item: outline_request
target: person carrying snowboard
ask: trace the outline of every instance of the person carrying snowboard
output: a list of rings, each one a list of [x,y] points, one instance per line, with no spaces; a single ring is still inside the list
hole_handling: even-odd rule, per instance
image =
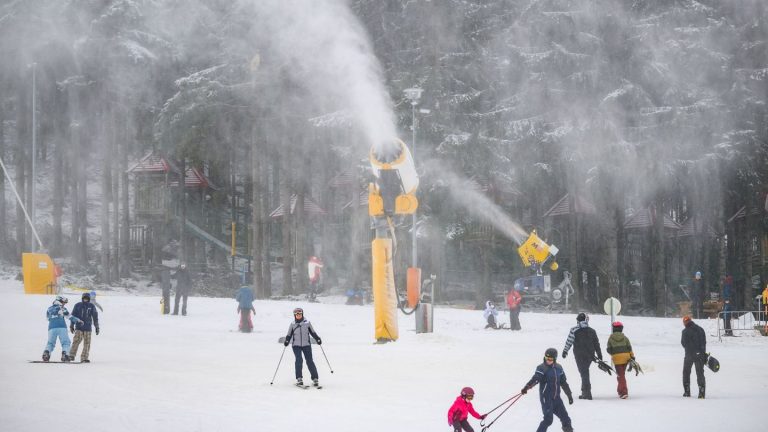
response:
[[[522,298],[520,293],[513,287],[512,287],[506,298],[507,304],[509,306],[510,322],[510,326],[511,330],[521,330],[519,316],[521,309],[521,304]]]
[[[66,320],[68,319],[73,323],[81,322],[78,318],[71,316],[65,306],[68,301],[67,298],[59,295],[47,310],[46,315],[48,322],[48,341],[42,356],[42,360],[46,362],[50,361],[50,355],[55,347],[57,338],[62,345],[62,362],[68,362],[71,360],[68,355],[70,347],[70,340],[67,331]]]
[[[238,302],[238,306],[237,311],[240,315],[239,329],[241,332],[248,333],[252,331],[253,327],[253,323],[251,317],[252,312],[255,316],[255,309],[252,304],[254,298],[252,289],[247,286],[242,286],[237,292],[235,298]]]
[[[608,340],[607,347],[607,351],[612,357],[612,361],[615,367],[617,378],[617,393],[621,399],[628,399],[628,390],[625,375],[626,369],[629,362],[635,359],[630,340],[623,334],[623,324],[617,321],[612,324],[612,333]]]
[[[449,409],[447,415],[449,426],[452,426],[454,432],[461,432],[462,430],[466,432],[474,432],[474,430],[468,422],[469,413],[476,418],[481,420],[486,418],[487,414],[482,415],[476,412],[471,401],[473,400],[475,393],[471,387],[464,387],[459,395]]]
[[[318,374],[317,369],[313,360],[310,340],[310,336],[314,338],[319,346],[321,343],[321,339],[314,329],[309,321],[305,319],[302,308],[295,308],[293,312],[294,320],[290,325],[284,343],[286,347],[293,341],[292,347],[295,357],[295,376],[297,381],[296,386],[303,386],[303,358],[306,360],[309,370],[314,387],[319,387]]]
[[[486,303],[484,313],[484,317],[487,322],[485,329],[491,328],[495,329],[499,329],[497,321],[498,312],[493,302],[489,300]]]
[[[576,319],[577,325],[571,329],[567,338],[562,354],[564,360],[567,356],[571,346],[573,346],[574,356],[581,379],[581,392],[580,399],[592,400],[590,377],[590,373],[589,369],[595,358],[602,360],[602,355],[598,338],[595,330],[588,326],[589,319],[588,315],[582,312],[578,314]]]
[[[573,404],[573,399],[571,390],[567,382],[563,368],[556,362],[557,354],[557,350],[553,348],[549,348],[545,351],[543,363],[538,366],[533,376],[521,390],[521,394],[526,394],[528,390],[532,389],[538,382],[539,386],[539,397],[544,417],[536,431],[541,432],[546,431],[553,421],[553,415],[559,418],[564,432],[573,432],[572,423],[560,395],[561,387],[567,397],[569,404]]]
[[[683,370],[683,380],[684,392],[683,397],[690,397],[690,378],[692,365],[695,365],[697,381],[699,388],[698,399],[705,399],[705,385],[704,366],[707,359],[706,348],[706,336],[704,330],[693,321],[690,316],[683,316],[683,323],[685,327],[682,332],[681,343],[685,351]]]
[[[78,318],[81,322],[77,324],[70,324],[70,330],[74,335],[74,339],[69,354],[70,359],[74,360],[81,341],[83,342],[83,350],[81,354],[81,363],[90,363],[89,356],[91,342],[92,324],[97,336],[99,332],[98,313],[95,305],[91,301],[91,293],[82,293],[81,302],[76,304],[71,315]]]

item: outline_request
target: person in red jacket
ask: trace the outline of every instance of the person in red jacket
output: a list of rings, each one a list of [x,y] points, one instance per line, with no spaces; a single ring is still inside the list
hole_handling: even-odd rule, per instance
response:
[[[510,291],[507,296],[507,303],[509,307],[510,315],[510,326],[511,330],[521,330],[521,326],[520,324],[519,317],[521,306],[521,302],[522,298],[519,292],[513,287]]]
[[[462,430],[466,432],[474,432],[467,419],[469,414],[471,414],[478,419],[484,419],[487,414],[481,415],[475,411],[471,402],[474,397],[474,390],[470,387],[465,387],[461,390],[461,394],[456,399],[448,411],[448,424],[453,427],[454,432],[461,432]]]

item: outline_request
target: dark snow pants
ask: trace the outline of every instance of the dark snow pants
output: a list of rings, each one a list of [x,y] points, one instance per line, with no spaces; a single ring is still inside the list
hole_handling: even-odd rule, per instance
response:
[[[489,315],[487,319],[487,325],[485,326],[486,330],[488,328],[492,328],[496,329],[497,327],[496,319],[494,315]]]
[[[705,387],[704,362],[696,356],[685,356],[683,370],[683,382],[684,388],[690,388],[690,381],[691,369],[692,365],[695,365],[696,376],[697,378],[697,383],[699,387]]]
[[[463,420],[454,420],[453,424],[454,432],[461,432],[462,430],[466,432],[474,432],[474,430],[469,423],[467,419]]]
[[[315,364],[313,360],[311,346],[307,345],[302,347],[298,346],[292,346],[293,351],[295,356],[295,375],[297,379],[302,378],[303,376],[303,362],[302,353],[307,362],[307,365],[309,369],[311,378],[313,380],[318,378],[318,373]]]
[[[519,319],[520,309],[521,309],[518,305],[518,307],[509,309],[510,317],[510,326],[511,330],[521,330],[521,327]]]
[[[545,432],[553,422],[553,415],[557,416],[560,420],[564,430],[567,429],[571,429],[571,420],[568,414],[561,398],[558,396],[551,402],[547,404],[542,404],[542,409],[544,416],[536,432]]]
[[[581,392],[582,396],[591,396],[591,389],[590,374],[589,369],[592,362],[591,358],[575,355],[576,364],[581,378]]]
[[[187,311],[187,302],[189,291],[189,289],[185,288],[179,289],[178,285],[177,287],[175,297],[175,299],[173,315],[178,315],[179,303],[181,299],[183,299],[182,304],[182,315],[186,315]]]

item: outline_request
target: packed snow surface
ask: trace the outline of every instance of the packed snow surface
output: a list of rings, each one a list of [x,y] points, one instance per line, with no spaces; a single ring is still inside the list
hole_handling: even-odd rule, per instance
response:
[[[0,281],[0,298],[4,307],[0,328],[5,337],[0,357],[0,431],[47,431],[65,428],[79,431],[317,431],[449,431],[445,413],[463,386],[472,386],[476,392],[474,406],[482,414],[521,390],[550,345],[560,351],[576,316],[521,313],[523,332],[485,330],[481,311],[436,308],[434,334],[415,334],[413,316],[400,316],[400,341],[384,345],[373,345],[373,307],[338,304],[310,304],[281,301],[256,301],[255,334],[238,334],[235,300],[190,297],[188,316],[161,316],[158,296],[99,294],[101,335],[93,335],[90,364],[31,364],[28,360],[39,360],[47,338],[46,310],[54,296],[24,295],[20,281]],[[618,399],[615,379],[592,367],[593,401],[575,401],[568,409],[576,431],[763,431],[768,395],[768,338],[746,335],[717,342],[715,321],[700,320],[708,335],[708,349],[721,361],[722,369],[717,375],[707,370],[707,400],[682,399],[681,373],[683,358],[680,319],[621,317],[645,375],[628,375],[629,400]],[[286,333],[294,306],[301,306],[323,340],[323,346],[335,372],[331,374],[319,346],[312,346],[323,389],[300,389],[293,386],[293,353],[287,349],[273,386],[269,384],[284,347],[276,341]],[[542,417],[535,389],[513,406],[489,431],[534,431]],[[608,338],[609,317],[593,314],[589,323],[597,329],[603,348]],[[562,362],[576,397],[581,383],[571,356]],[[80,296],[68,294],[70,311]],[[479,420],[469,419],[476,431],[480,431]],[[557,418],[549,430],[561,431]],[[57,346],[52,358],[59,360],[61,347]],[[695,373],[691,376],[695,396]]]

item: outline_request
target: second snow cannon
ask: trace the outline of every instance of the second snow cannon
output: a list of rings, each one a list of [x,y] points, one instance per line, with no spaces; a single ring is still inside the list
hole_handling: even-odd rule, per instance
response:
[[[553,271],[557,270],[559,266],[555,260],[557,254],[559,250],[556,246],[548,244],[537,236],[535,229],[533,230],[526,241],[518,248],[518,253],[525,267],[530,267],[538,273],[541,273],[541,269],[545,263],[551,260],[550,269]]]
[[[369,184],[369,213],[376,236],[372,242],[372,288],[374,300],[375,322],[375,339],[380,343],[398,340],[399,335],[397,317],[398,297],[395,285],[393,262],[394,248],[396,244],[393,217],[416,213],[418,201],[415,195],[419,182],[411,153],[404,142],[396,138],[393,144],[384,148],[372,148],[369,155],[372,170],[376,182]],[[420,270],[411,268],[409,272],[409,290],[419,289]],[[418,292],[410,293],[409,298],[418,298]]]

